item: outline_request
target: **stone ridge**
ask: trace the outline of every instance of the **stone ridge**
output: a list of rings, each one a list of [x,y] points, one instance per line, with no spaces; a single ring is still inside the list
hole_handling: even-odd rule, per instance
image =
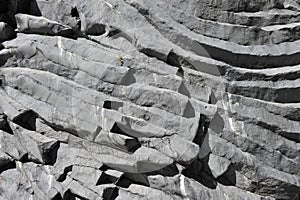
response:
[[[0,6],[0,200],[46,199],[53,200],[124,200],[128,199],[199,200],[300,200],[300,4],[299,0],[240,0],[236,1],[188,0],[87,0],[1,0]]]

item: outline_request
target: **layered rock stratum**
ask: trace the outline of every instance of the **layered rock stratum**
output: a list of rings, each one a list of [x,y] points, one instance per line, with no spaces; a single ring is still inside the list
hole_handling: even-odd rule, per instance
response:
[[[0,200],[61,200],[99,200],[132,200],[136,199],[191,200],[300,200],[300,0],[290,0],[113,0],[0,0],[0,11]]]

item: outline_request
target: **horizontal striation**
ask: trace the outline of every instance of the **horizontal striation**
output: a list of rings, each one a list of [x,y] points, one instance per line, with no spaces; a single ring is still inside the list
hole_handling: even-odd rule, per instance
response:
[[[121,0],[89,1],[78,0],[54,1],[7,0],[0,3],[1,46],[0,59],[0,199],[179,199],[204,199],[295,200],[299,198],[300,180],[300,53],[299,47],[300,5],[298,0],[249,1],[245,0],[232,1],[192,0],[172,1]]]

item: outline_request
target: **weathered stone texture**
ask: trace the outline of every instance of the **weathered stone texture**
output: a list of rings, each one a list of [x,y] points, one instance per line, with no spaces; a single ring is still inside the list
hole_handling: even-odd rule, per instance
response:
[[[17,200],[37,199],[66,200],[80,199],[99,200],[149,199],[196,200],[204,199],[221,200],[298,200],[300,195],[300,0],[224,0],[220,1],[204,0],[63,0],[2,0],[0,6],[0,199]]]

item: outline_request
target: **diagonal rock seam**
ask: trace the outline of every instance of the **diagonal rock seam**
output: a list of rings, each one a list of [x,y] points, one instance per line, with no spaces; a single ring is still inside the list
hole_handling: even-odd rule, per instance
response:
[[[132,0],[73,0],[5,0],[0,3],[0,199],[102,199],[106,200],[135,199],[204,199],[221,200],[226,199],[273,200],[278,199],[295,200],[300,198],[300,147],[299,143],[300,117],[299,47],[300,5],[298,0],[251,1],[169,0],[162,1]]]

